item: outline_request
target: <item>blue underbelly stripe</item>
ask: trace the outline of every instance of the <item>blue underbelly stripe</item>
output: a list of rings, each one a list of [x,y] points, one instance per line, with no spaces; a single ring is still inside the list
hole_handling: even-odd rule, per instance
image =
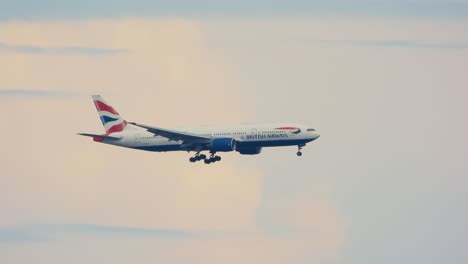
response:
[[[300,144],[304,144],[311,141],[310,139],[298,139],[294,140],[281,140],[259,141],[237,142],[238,147],[269,147],[290,146],[295,146]],[[181,145],[177,144],[172,144],[170,145],[156,145],[150,146],[132,147],[135,149],[150,151],[162,152],[167,151],[179,151],[186,150],[181,148]],[[206,151],[210,149],[202,149]]]

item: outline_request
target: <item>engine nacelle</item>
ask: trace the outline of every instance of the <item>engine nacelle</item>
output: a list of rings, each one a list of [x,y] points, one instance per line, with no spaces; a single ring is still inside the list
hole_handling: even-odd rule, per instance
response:
[[[235,149],[241,154],[246,155],[253,155],[260,154],[262,147],[241,147],[243,148],[239,148]]]
[[[211,141],[210,150],[210,151],[221,152],[227,152],[234,151],[236,148],[236,141],[232,138],[216,138]]]

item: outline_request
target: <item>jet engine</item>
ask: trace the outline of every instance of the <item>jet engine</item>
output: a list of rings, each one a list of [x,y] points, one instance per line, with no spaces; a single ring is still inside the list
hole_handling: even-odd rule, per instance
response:
[[[210,146],[210,151],[217,152],[227,152],[234,151],[236,148],[236,141],[232,138],[216,138],[212,140]]]

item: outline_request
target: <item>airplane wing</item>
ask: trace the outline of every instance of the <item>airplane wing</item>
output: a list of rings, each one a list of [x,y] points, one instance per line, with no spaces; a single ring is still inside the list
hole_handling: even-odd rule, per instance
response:
[[[141,124],[138,124],[134,122],[129,122],[129,124],[144,128],[149,132],[153,133],[153,134],[161,136],[167,138],[172,141],[178,141],[180,140],[184,142],[184,144],[202,144],[211,142],[211,137],[207,137],[189,133],[172,130],[161,128],[149,126]]]

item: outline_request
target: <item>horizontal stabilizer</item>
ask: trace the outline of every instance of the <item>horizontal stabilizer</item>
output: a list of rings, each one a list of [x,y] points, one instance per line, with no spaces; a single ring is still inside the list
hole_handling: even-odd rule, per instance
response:
[[[91,137],[96,140],[97,139],[103,140],[106,139],[114,140],[118,140],[122,139],[122,137],[118,137],[105,135],[92,134],[86,133],[78,133],[78,135],[86,136]]]

